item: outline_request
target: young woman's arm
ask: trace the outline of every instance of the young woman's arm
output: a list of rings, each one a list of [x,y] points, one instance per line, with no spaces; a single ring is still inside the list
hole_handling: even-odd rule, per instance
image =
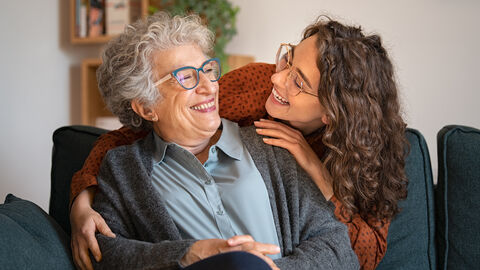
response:
[[[132,143],[137,140],[146,136],[147,132],[136,132],[126,127],[121,128],[104,134],[99,137],[87,158],[81,170],[75,173],[71,181],[70,198],[71,204],[79,194],[88,187],[95,187],[97,184],[96,178],[102,161],[107,151],[116,147]]]
[[[109,237],[115,237],[103,219],[97,212],[92,209],[93,198],[95,194],[97,184],[96,177],[98,174],[101,163],[108,150],[123,145],[132,143],[136,140],[145,136],[147,132],[135,132],[125,127],[119,129],[105,134],[99,137],[80,171],[75,174],[72,179],[70,196],[71,204],[70,219],[72,232],[71,235],[71,244],[74,261],[78,268],[83,269],[93,269],[88,253],[89,248],[98,262],[101,258],[101,253],[95,235],[96,230]]]
[[[347,225],[349,232],[350,239],[352,247],[358,257],[361,269],[366,270],[375,269],[378,265],[385,255],[387,248],[387,238],[390,222],[384,221],[383,223],[373,218],[371,218],[367,221],[361,218],[359,214],[355,214],[350,221],[341,215],[341,202],[337,200],[335,196],[330,199],[335,206],[335,216],[343,223]]]

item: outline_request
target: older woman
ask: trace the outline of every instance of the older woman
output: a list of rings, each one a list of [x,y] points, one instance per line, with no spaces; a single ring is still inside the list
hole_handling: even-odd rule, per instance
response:
[[[125,32],[107,45],[103,55],[103,63],[97,72],[100,89],[107,105],[123,124],[135,129],[151,130],[145,138],[131,145],[119,147],[108,152],[98,174],[98,189],[93,208],[103,216],[116,237],[97,235],[103,257],[97,266],[101,268],[124,268],[129,269],[146,268],[174,269],[187,266],[216,254],[232,251],[247,251],[261,258],[273,268],[294,269],[349,269],[358,267],[358,262],[349,244],[346,228],[335,219],[323,196],[287,151],[264,144],[253,128],[240,129],[235,123],[218,117],[218,80],[220,76],[220,66],[217,58],[207,58],[213,37],[197,16],[171,18],[167,13],[160,13],[143,21],[139,21],[128,27]],[[73,251],[77,262],[82,260],[78,250]]]

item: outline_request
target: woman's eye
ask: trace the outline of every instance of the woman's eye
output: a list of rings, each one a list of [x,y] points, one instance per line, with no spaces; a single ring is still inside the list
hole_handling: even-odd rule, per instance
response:
[[[181,82],[183,83],[184,82],[191,79],[193,77],[190,75],[183,75],[177,74],[177,79]]]
[[[209,73],[213,71],[213,68],[206,68],[208,69],[204,69],[205,74],[206,73]]]
[[[288,57],[287,54],[284,54],[282,58],[282,62],[289,65],[292,64],[288,61]]]
[[[294,81],[296,87],[300,89],[303,89],[303,81],[301,81],[298,77],[297,75]]]

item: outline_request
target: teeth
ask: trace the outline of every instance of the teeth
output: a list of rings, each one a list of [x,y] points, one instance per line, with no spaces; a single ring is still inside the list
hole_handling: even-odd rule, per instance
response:
[[[192,106],[191,109],[198,110],[203,110],[208,109],[214,106],[215,105],[215,101],[211,101],[211,102],[197,106]]]
[[[284,105],[289,104],[288,102],[289,101],[285,99],[281,96],[279,94],[276,90],[276,89],[273,88],[272,91],[274,98],[280,103]]]

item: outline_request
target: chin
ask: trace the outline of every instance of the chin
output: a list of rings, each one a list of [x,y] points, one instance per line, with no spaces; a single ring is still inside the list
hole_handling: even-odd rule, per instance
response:
[[[205,126],[208,130],[212,131],[215,131],[219,128],[221,124],[221,120],[219,116],[214,119],[212,119],[208,124],[207,122]]]
[[[265,108],[268,114],[269,115],[274,118],[281,119],[283,119],[282,115],[283,117],[284,115],[280,112],[279,112],[278,108],[276,108],[275,104],[271,104],[273,103],[269,100],[267,100],[265,104]]]

